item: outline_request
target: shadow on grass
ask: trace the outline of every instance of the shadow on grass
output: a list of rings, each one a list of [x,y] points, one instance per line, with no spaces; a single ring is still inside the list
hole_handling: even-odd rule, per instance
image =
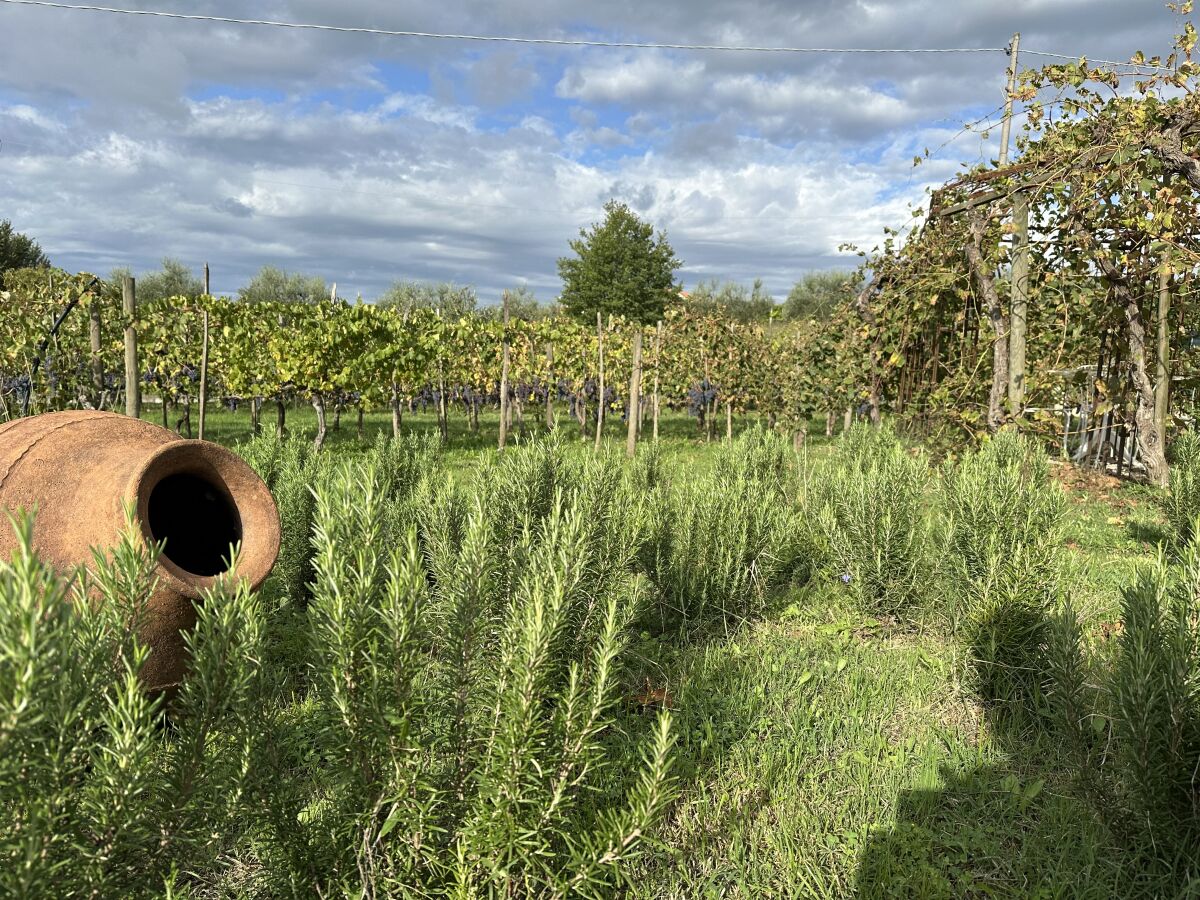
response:
[[[1081,799],[1060,792],[1052,770],[1028,757],[1010,764],[986,766],[964,772],[943,768],[941,788],[903,791],[897,802],[895,825],[874,834],[861,853],[856,884],[857,898],[923,898],[1046,897],[1113,898],[1125,878],[1106,832]]]
[[[1138,542],[1143,542],[1159,548],[1167,546],[1171,540],[1170,532],[1163,524],[1138,519],[1128,521],[1126,528],[1128,534],[1131,539]]]
[[[894,825],[877,829],[860,853],[855,885],[857,898],[1088,898],[1185,896],[1185,876],[1148,862],[1137,847],[1116,837],[1102,819],[1052,722],[1032,710],[1046,707],[1041,693],[1024,673],[1046,671],[1043,661],[998,653],[991,646],[992,666],[979,666],[980,687],[989,736],[999,761],[973,768],[941,766],[939,787],[903,790],[896,801]],[[997,622],[1002,633],[1012,635],[1017,628],[1034,628],[1036,622]],[[986,650],[977,643],[974,650],[977,659]]]
[[[659,704],[642,707],[643,686],[660,689],[671,708],[677,738],[674,775],[677,793],[664,828],[669,835],[637,867],[624,897],[727,897],[737,877],[736,851],[729,844],[745,834],[787,776],[785,760],[778,756],[762,758],[752,777],[733,779],[736,786],[719,786],[721,773],[739,769],[739,762],[763,731],[771,729],[779,700],[763,691],[760,659],[735,649],[752,636],[753,622],[727,632],[720,628],[692,634],[682,643],[651,641],[633,649],[633,665],[626,675],[630,695],[621,724],[623,739],[633,743],[644,740]],[[616,794],[623,794],[630,785],[631,772],[607,786]]]

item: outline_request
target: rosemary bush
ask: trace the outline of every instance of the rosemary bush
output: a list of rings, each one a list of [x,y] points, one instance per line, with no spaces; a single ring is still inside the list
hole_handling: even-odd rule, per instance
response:
[[[442,494],[440,512],[425,517],[423,529],[429,538],[422,552],[415,527],[389,552],[380,547],[384,505],[379,476],[369,465],[345,466],[317,494],[315,584],[309,609],[313,690],[302,729],[288,739],[286,718],[277,716],[283,765],[303,767],[296,789],[265,821],[273,891],[366,892],[373,895],[482,896],[585,896],[600,893],[656,823],[671,795],[668,774],[671,733],[665,713],[644,753],[644,776],[622,807],[594,808],[587,788],[609,762],[601,738],[616,699],[616,669],[642,590],[629,576],[595,578],[597,571],[612,571],[606,526],[597,526],[586,482],[570,497],[560,490],[541,518],[526,517],[514,544],[496,531],[482,491],[472,503]],[[500,469],[523,474],[532,463],[515,460]],[[529,497],[520,485],[508,482],[498,492]]]
[[[648,613],[648,620],[661,630],[701,625],[716,620],[732,625],[763,612],[770,590],[798,576],[806,576],[810,553],[795,497],[793,455],[786,441],[778,434],[755,428],[720,449],[711,472],[659,484],[638,503],[631,502],[631,531],[637,534],[638,564],[653,583],[656,605]]]
[[[1180,567],[1161,565],[1139,574],[1137,581],[1122,593],[1122,619],[1125,628],[1118,641],[1118,652],[1110,688],[1112,720],[1125,803],[1135,822],[1149,831],[1156,841],[1196,843],[1198,803],[1195,768],[1200,754],[1200,657],[1200,546],[1194,543],[1187,547]]]
[[[1049,611],[1058,598],[1061,532],[1065,501],[1062,490],[1051,484],[1045,454],[1032,441],[1013,432],[1001,432],[945,470],[942,485],[944,568],[947,584],[947,610],[953,629],[965,637],[970,647],[976,687],[986,700],[1009,704],[1008,711],[1032,710],[1040,706],[1046,662],[1043,655]]]
[[[811,504],[816,511],[815,527],[823,544],[824,561],[831,574],[840,576],[866,606],[880,612],[898,614],[916,605],[930,573],[928,539],[922,507],[930,470],[924,455],[909,454],[891,431],[857,424],[840,437],[828,466],[820,472],[810,492]]]
[[[1162,499],[1164,513],[1177,546],[1182,547],[1195,537],[1196,522],[1200,517],[1200,433],[1188,430],[1180,434],[1171,447],[1172,462],[1169,485]]]
[[[270,488],[278,506],[281,524],[281,541],[279,557],[273,571],[271,588],[294,604],[303,605],[309,599],[309,586],[313,578],[311,534],[314,508],[313,487],[319,482],[327,466],[327,458],[313,451],[311,442],[293,434],[282,436],[273,428],[266,428],[257,436],[236,449]]]
[[[137,675],[149,652],[133,637],[152,588],[151,557],[131,528],[109,557],[97,552],[91,572],[72,584],[40,563],[31,551],[32,523],[27,518],[16,523],[21,545],[13,559],[0,562],[0,830],[0,892],[7,896],[102,897],[159,897],[181,874],[211,869],[236,833],[252,771],[261,687],[261,620],[256,599],[243,588],[228,583],[211,590],[198,610],[198,623],[188,640],[193,656],[192,673],[172,702],[169,719],[164,718],[162,700],[144,692]]]
[[[1196,784],[1196,768],[1200,753],[1200,565],[1200,545],[1193,540],[1174,563],[1162,558],[1138,574],[1136,582],[1122,591],[1121,630],[1111,653],[1103,646],[1089,650],[1073,611],[1068,609],[1057,618],[1050,646],[1053,706],[1081,767],[1081,777],[1119,830],[1160,862],[1192,868],[1200,842],[1200,798]]]
[[[137,672],[147,656],[135,636],[152,583],[152,556],[134,532],[72,583],[46,569],[30,550],[31,525],[22,521],[23,550],[0,566],[0,894],[19,896],[156,897],[166,895],[308,896],[611,896],[673,798],[670,714],[663,712],[631,759],[628,740],[612,741],[627,637],[648,588],[632,571],[635,546],[620,506],[622,467],[604,458],[572,459],[553,442],[512,451],[461,494],[440,478],[432,448],[418,441],[376,446],[357,461],[322,466],[312,490],[309,603],[270,608],[229,578],[204,598],[190,643],[192,671],[168,707],[142,690]],[[277,486],[309,460],[283,443],[256,458]],[[597,789],[617,763],[632,789],[622,798]]]
[[[654,490],[668,481],[668,473],[665,456],[661,444],[654,442],[645,442],[639,446],[635,457],[629,465],[629,488],[633,497],[638,497]]]

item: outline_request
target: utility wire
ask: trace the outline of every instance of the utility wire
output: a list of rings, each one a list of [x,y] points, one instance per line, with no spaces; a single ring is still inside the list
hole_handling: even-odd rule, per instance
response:
[[[1044,51],[1030,50],[1022,47],[1019,51],[1021,55],[1027,55],[1066,60],[1077,62],[1081,59],[1085,59],[1088,63],[1134,69],[1142,69],[1158,71],[1173,71],[1170,67],[1140,63],[1134,63],[1130,61],[1121,62],[1104,59],[1093,59],[1087,56],[1071,55]],[[0,2],[9,2],[9,0],[0,0]]]
[[[157,10],[119,8],[95,5],[82,5],[61,3],[50,0],[0,0],[0,3],[58,9],[240,25],[263,26],[330,32],[431,39],[560,46],[635,49],[775,53],[884,54],[1008,53],[1007,47],[937,48],[848,48],[695,44],[565,39],[429,32],[241,18],[179,13]],[[1063,54],[1024,50],[1026,54],[1072,60],[1080,57]],[[1135,64],[1106,60],[1091,60],[1101,65],[1130,66]],[[1143,66],[1137,68],[1162,69],[1166,67]]]
[[[609,48],[798,53],[1006,53],[1004,47],[965,48],[846,48],[688,44],[657,42],[639,42],[544,38],[394,30],[359,26],[344,26],[178,13],[156,10],[130,9],[91,5],[66,4],[47,0],[0,0],[4,3],[48,8],[244,25],[264,26],[397,37],[528,44]]]

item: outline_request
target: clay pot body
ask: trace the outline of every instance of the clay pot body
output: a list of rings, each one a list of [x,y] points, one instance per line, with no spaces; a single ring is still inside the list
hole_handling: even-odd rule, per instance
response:
[[[0,425],[0,511],[35,511],[33,539],[38,556],[64,574],[92,561],[92,547],[106,550],[117,543],[125,523],[127,504],[132,504],[136,523],[146,543],[166,542],[156,566],[157,585],[149,601],[140,639],[152,650],[141,676],[149,689],[169,689],[181,682],[188,665],[184,634],[194,626],[201,593],[229,570],[230,544],[241,544],[236,575],[257,588],[269,574],[279,550],[280,526],[276,505],[266,485],[240,457],[218,444],[182,439],[167,429],[119,414],[90,411],[67,411],[19,419]],[[10,559],[18,541],[8,522],[0,520],[0,559]]]

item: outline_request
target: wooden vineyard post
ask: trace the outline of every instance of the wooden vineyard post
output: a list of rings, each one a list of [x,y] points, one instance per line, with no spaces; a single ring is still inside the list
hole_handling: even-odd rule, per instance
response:
[[[122,284],[122,300],[124,316],[126,320],[124,336],[125,383],[126,393],[126,415],[140,419],[141,407],[140,381],[138,375],[138,359],[136,329],[135,327],[136,307],[135,279],[131,276],[124,276]]]
[[[601,313],[597,311],[597,320],[599,372],[596,433],[594,446],[596,450],[600,448],[603,430],[605,385],[604,374],[604,332]]]
[[[732,414],[732,402],[728,400],[726,402],[726,441],[731,442],[733,437]]]
[[[547,379],[546,384],[545,413],[545,422],[547,430],[553,430],[554,426],[553,403],[553,393],[555,389],[553,344],[548,342],[546,346]]]
[[[1014,198],[1013,213],[1013,253],[1011,273],[1011,298],[1009,348],[1008,396],[1011,414],[1020,418],[1024,410],[1028,285],[1030,254],[1028,237],[1029,227],[1029,197],[1019,192]]]
[[[444,373],[444,363],[439,360],[439,372],[437,412],[441,442],[444,447],[448,442],[448,407],[446,401],[446,385]]]
[[[203,285],[204,293],[207,297],[211,295],[210,284],[210,272],[209,265],[206,261],[203,268]]]
[[[659,434],[660,388],[660,369],[663,326],[661,320],[656,323],[655,344],[655,368],[652,406],[653,440],[657,442]]]
[[[90,357],[95,409],[101,409],[104,395],[104,379],[102,355],[102,342],[100,308],[97,296],[94,293],[89,303],[89,333]]]
[[[628,458],[633,458],[636,452],[639,420],[638,411],[640,404],[642,369],[642,347],[643,339],[642,328],[641,324],[635,324],[633,336],[632,355],[632,369],[629,396],[629,406],[627,416],[628,425],[626,454]]]
[[[205,440],[207,391],[207,381],[209,342],[209,316],[207,310],[202,310],[202,349],[199,390],[198,431],[198,440]],[[207,264],[205,268],[207,273]]]
[[[1165,443],[1165,439],[1169,408],[1170,384],[1170,332],[1169,323],[1171,308],[1171,288],[1172,272],[1169,264],[1164,258],[1159,275],[1155,400],[1155,409],[1154,418],[1159,430],[1160,440]]]
[[[283,437],[286,432],[286,410],[285,397],[282,387],[276,395],[276,427],[278,436]],[[282,329],[285,324],[285,317],[280,313],[277,318],[277,324]]]
[[[510,352],[508,331],[509,327],[509,293],[505,291],[502,298],[503,308],[502,359],[500,389],[500,417],[498,447],[501,451],[505,449],[507,439],[509,404],[509,378]]]
[[[1018,56],[1020,37],[1020,33],[1016,32],[1013,36],[1008,52],[1010,61],[1007,71],[1007,79],[1004,109],[1004,117],[1001,132],[998,162],[999,167],[1003,167],[1007,164],[1009,139],[1011,130],[1013,99],[1018,71]]]
[[[436,412],[441,445],[445,447],[448,442],[448,428],[447,409],[445,399],[445,365],[442,352],[439,348],[438,359],[438,371]],[[442,317],[441,308],[437,307],[436,313],[440,327]]]

